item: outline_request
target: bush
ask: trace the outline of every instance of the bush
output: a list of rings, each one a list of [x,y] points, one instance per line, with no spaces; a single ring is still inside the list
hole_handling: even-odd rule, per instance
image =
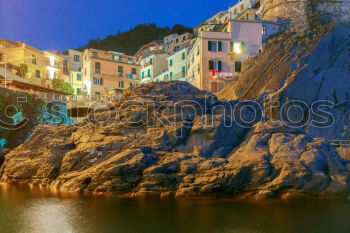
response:
[[[53,80],[52,79],[52,83],[53,89],[64,92],[70,94],[74,94],[74,89],[71,84],[68,83],[61,79],[57,79],[57,78]]]

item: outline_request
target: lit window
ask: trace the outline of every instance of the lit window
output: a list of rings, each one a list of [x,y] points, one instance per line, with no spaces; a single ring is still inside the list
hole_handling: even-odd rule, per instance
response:
[[[242,53],[242,48],[241,43],[237,42],[234,42],[233,45],[233,52],[238,54]]]

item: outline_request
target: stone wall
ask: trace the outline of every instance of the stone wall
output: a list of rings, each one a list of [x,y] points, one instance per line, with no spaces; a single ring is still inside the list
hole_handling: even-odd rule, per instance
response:
[[[276,20],[277,17],[282,18],[290,18],[294,27],[301,28],[308,27],[315,16],[316,17],[322,17],[327,15],[331,17],[332,21],[345,22],[350,21],[350,0],[263,0],[264,8],[262,14],[262,18],[268,20]]]

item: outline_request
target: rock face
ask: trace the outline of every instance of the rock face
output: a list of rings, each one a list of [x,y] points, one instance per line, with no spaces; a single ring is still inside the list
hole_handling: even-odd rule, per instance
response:
[[[295,109],[290,112],[293,120],[300,121],[306,134],[310,136],[323,137],[330,140],[348,140],[350,135],[349,131],[350,71],[350,24],[339,24],[337,25],[326,25],[313,31],[304,31],[299,33],[287,32],[275,38],[267,45],[263,54],[257,57],[241,76],[239,81],[226,88],[218,97],[226,99],[258,100],[265,103],[266,116],[270,119],[281,119],[287,116],[284,105],[291,101],[300,101],[309,108],[302,113]],[[328,102],[329,107],[325,109],[329,114],[324,118],[331,123],[326,127],[316,126],[311,122],[317,118],[317,114],[311,110],[313,105],[319,101]],[[274,105],[274,108],[268,107]]]
[[[61,126],[37,126],[30,141],[13,150],[7,155],[0,172],[1,182],[22,182],[30,184],[40,184],[71,191],[102,192],[110,192],[138,197],[153,195],[164,197],[239,196],[260,198],[283,197],[306,194],[311,195],[332,195],[345,194],[350,191],[350,169],[349,162],[341,157],[335,148],[324,139],[311,137],[298,130],[282,126],[277,122],[253,122],[251,116],[255,114],[246,104],[235,101],[220,101],[211,94],[197,89],[186,83],[178,82],[154,83],[128,90],[122,100],[112,103],[104,109],[98,109],[79,125]]]
[[[281,18],[288,18],[292,20],[293,25],[297,28],[306,28],[310,26],[316,18],[327,18],[333,22],[350,22],[350,0],[295,0],[291,1],[281,0],[262,0],[263,8],[262,14],[262,18],[268,20],[274,20],[278,17]]]

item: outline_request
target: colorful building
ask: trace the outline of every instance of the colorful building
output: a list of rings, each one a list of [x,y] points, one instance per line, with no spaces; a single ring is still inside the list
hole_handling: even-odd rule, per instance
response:
[[[153,54],[141,60],[141,82],[143,83],[147,83],[152,82],[156,80],[157,77],[160,82],[159,78],[165,75],[168,70],[168,63],[167,59],[169,55],[167,54],[162,53],[160,54]]]
[[[135,56],[124,55],[126,54],[110,51],[105,51],[93,49],[86,49],[84,52],[83,70],[84,84],[89,95],[96,96],[119,96],[123,91],[125,89],[139,85],[140,81],[140,66]]]
[[[84,79],[82,69],[83,71],[83,52],[72,50],[70,49],[68,52],[68,66],[69,74],[68,79],[67,81],[71,84],[74,89],[74,94],[76,95],[80,95],[86,92],[84,84]]]
[[[193,36],[191,33],[186,33],[181,35],[175,34],[174,34],[164,38],[164,50],[167,54],[171,55],[186,47],[190,47]]]
[[[239,78],[240,73],[244,71],[243,62],[248,58],[256,55],[261,52],[263,43],[270,35],[277,33],[279,29],[279,25],[273,22],[266,21],[250,20],[230,20],[221,31],[205,31],[200,33],[197,40],[187,57],[187,75],[188,81],[198,88],[203,90],[207,90],[215,93],[223,89],[227,83]]]
[[[51,80],[55,78],[64,79],[63,75],[63,58],[56,54],[52,52],[45,51],[41,51],[26,44],[21,42],[14,42],[6,40],[0,40],[0,55],[1,59],[9,64],[19,67],[27,67],[27,71],[25,74],[24,72],[18,73],[21,77],[27,80],[36,85],[39,85],[47,88],[51,88]]]
[[[175,53],[167,58],[168,62],[168,66],[169,80],[175,80],[182,81],[186,81],[186,65],[187,53],[188,49],[187,48],[183,48],[183,49]],[[166,81],[168,80],[163,80]]]

